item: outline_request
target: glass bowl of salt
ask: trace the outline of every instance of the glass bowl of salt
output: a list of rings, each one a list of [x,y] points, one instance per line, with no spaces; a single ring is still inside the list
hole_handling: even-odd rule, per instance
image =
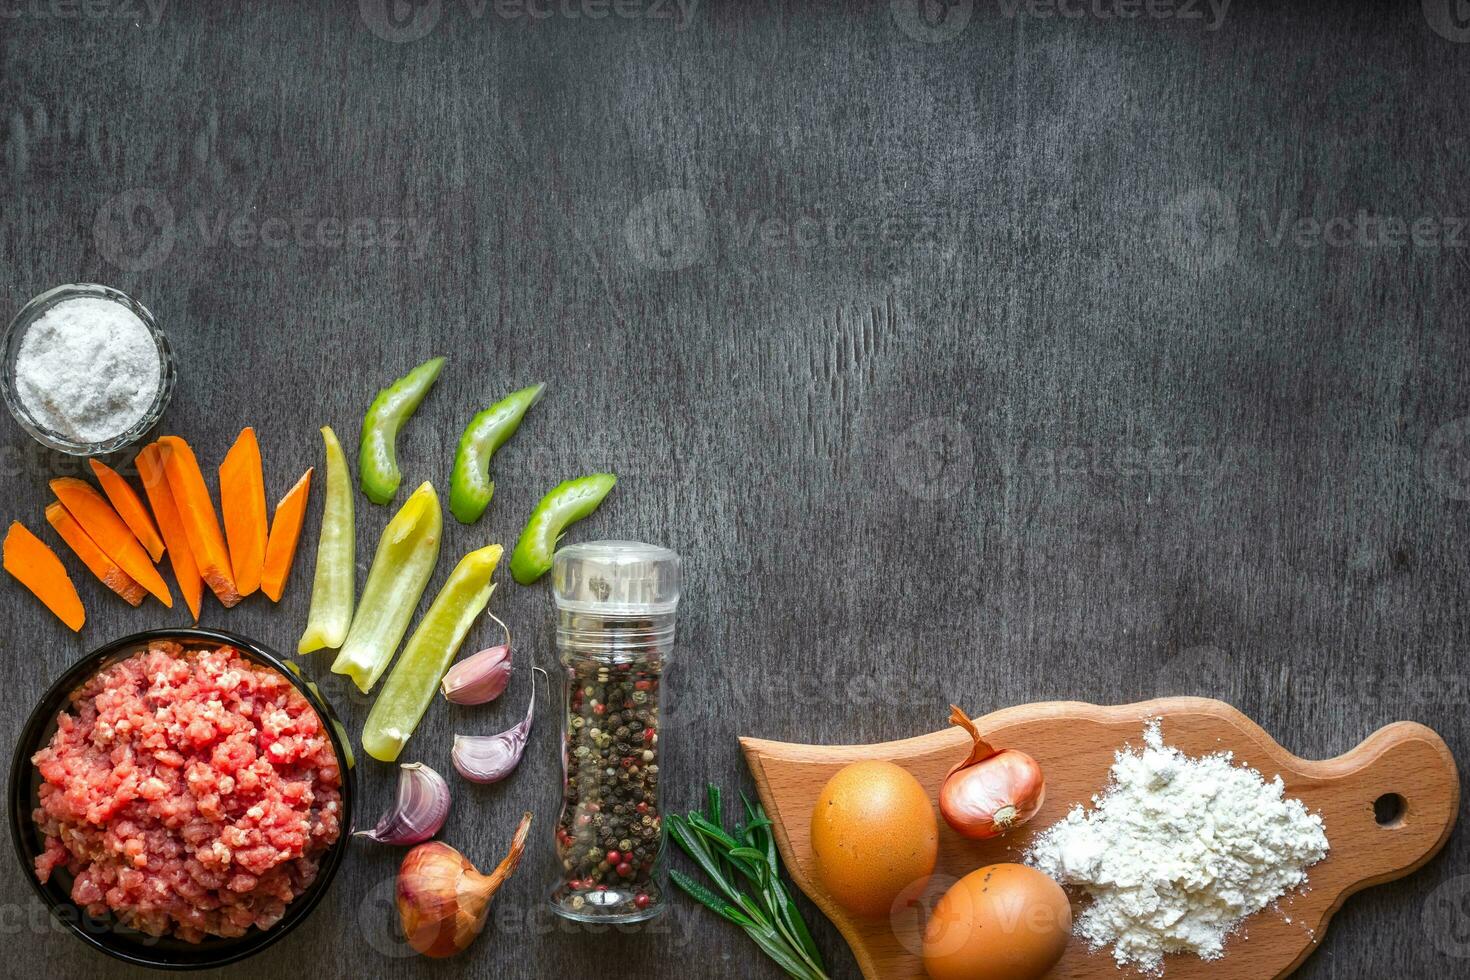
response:
[[[58,286],[31,299],[14,318],[0,343],[4,369],[0,376],[0,393],[15,420],[42,445],[70,455],[93,456],[117,451],[137,441],[157,423],[170,399],[177,373],[167,339],[148,310],[121,291],[103,285],[82,283]]]

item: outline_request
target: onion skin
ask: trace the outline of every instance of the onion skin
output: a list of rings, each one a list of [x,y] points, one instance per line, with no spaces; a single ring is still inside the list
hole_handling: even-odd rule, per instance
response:
[[[434,958],[450,957],[468,948],[483,927],[494,894],[515,870],[523,853],[532,818],[531,813],[525,813],[517,830],[509,852],[489,876],[480,874],[472,863],[451,846],[439,841],[430,841],[413,848],[402,862],[396,885],[396,902],[406,941],[417,953]]]
[[[979,840],[993,839],[1023,824],[1037,813],[1044,803],[1045,793],[1041,769],[1034,759],[1018,750],[1006,749],[999,752],[980,763],[960,769],[946,779],[939,798],[940,811],[947,823],[958,833],[968,838]]]
[[[974,742],[970,755],[950,771],[940,791],[939,806],[941,814],[952,829],[968,839],[985,840],[996,838],[1024,824],[1038,813],[1045,801],[1045,783],[1041,768],[1034,758],[1016,749],[996,750],[981,737],[971,721],[958,707],[952,706],[951,722],[967,729]]]

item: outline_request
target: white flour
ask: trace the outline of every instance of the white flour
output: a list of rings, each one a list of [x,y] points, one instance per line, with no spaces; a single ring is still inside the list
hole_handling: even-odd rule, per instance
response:
[[[1192,758],[1164,744],[1160,726],[1157,720],[1147,725],[1143,751],[1118,751],[1107,789],[1094,799],[1091,813],[1078,806],[1038,838],[1026,861],[1062,883],[1081,887],[1092,899],[1076,922],[1076,932],[1095,949],[1111,945],[1118,967],[1133,966],[1149,974],[1162,974],[1164,953],[1188,952],[1209,960],[1224,956],[1223,943],[1240,922],[1306,881],[1305,869],[1325,857],[1329,847],[1320,816],[1309,813],[1299,800],[1284,798],[1280,776],[1268,783],[1254,770],[1233,766],[1230,752]]]
[[[119,303],[96,297],[77,297],[55,304],[30,325],[21,342],[16,361],[16,388],[22,404],[36,422],[79,443],[97,443],[121,434],[146,414],[157,393],[162,376],[158,346],[141,318]]]

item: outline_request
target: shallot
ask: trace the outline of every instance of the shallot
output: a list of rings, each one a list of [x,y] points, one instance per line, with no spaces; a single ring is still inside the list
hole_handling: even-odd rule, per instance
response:
[[[516,869],[522,855],[533,815],[528,812],[523,815],[507,855],[489,875],[481,874],[460,852],[439,840],[421,844],[409,852],[401,865],[396,885],[396,903],[404,933],[409,945],[420,954],[435,958],[451,956],[466,949],[482,929],[494,894]]]
[[[1025,823],[1041,809],[1045,796],[1045,785],[1041,768],[1034,758],[1016,749],[996,749],[982,737],[972,721],[960,708],[952,705],[950,721],[966,730],[974,740],[969,756],[950,771],[941,789],[939,800],[941,814],[955,831],[968,838],[980,840],[995,838]]]

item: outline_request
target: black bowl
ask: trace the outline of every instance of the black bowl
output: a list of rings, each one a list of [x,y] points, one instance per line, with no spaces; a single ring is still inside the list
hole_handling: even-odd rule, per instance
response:
[[[355,777],[348,739],[336,716],[314,685],[267,647],[229,632],[195,628],[151,630],[118,639],[83,657],[50,687],[28,720],[18,740],[11,764],[9,802],[13,841],[25,875],[52,914],[84,942],[109,955],[132,964],[161,969],[185,970],[217,967],[239,961],[275,943],[302,922],[320,902],[340,866],[350,839]],[[45,844],[31,816],[38,804],[39,774],[29,760],[54,734],[57,716],[71,692],[100,670],[145,648],[151,640],[172,639],[188,647],[231,645],[248,659],[277,670],[299,689],[325,723],[343,774],[341,789],[341,836],[322,858],[317,876],[309,888],[288,905],[282,918],[268,929],[251,928],[245,935],[233,938],[210,937],[195,944],[171,936],[155,938],[123,925],[110,916],[94,919],[69,898],[71,876],[59,868],[44,886],[34,873],[34,860]]]

